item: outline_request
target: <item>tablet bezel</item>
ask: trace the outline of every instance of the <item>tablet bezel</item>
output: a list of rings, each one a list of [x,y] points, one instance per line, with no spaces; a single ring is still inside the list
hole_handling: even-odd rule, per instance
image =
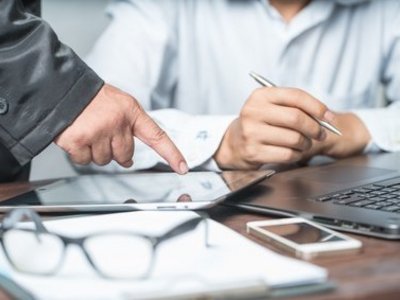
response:
[[[227,182],[227,185],[239,185],[240,187],[231,191],[231,192],[210,200],[194,202],[161,202],[139,203],[98,204],[76,204],[54,205],[2,205],[2,201],[27,199],[31,193],[35,193],[38,189],[46,187],[56,184],[63,179],[56,180],[43,186],[37,187],[19,195],[6,199],[0,200],[0,212],[8,211],[14,208],[29,208],[39,212],[96,212],[117,212],[141,210],[198,210],[211,208],[229,197],[272,176],[276,172],[272,170],[263,170],[261,171],[236,171],[214,172],[208,172],[211,173],[218,173],[216,174],[228,173],[234,177],[239,177],[237,179]],[[95,175],[81,175],[84,176],[97,176]],[[132,173],[133,177],[136,173]]]

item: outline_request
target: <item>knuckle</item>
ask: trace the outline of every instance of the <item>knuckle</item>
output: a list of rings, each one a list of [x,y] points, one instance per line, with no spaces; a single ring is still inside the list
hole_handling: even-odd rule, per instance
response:
[[[320,102],[318,103],[320,104],[315,106],[317,116],[316,114],[316,118],[317,117],[321,119],[323,118],[325,113],[328,109],[328,107],[324,104]]]
[[[70,152],[67,152],[69,156],[69,159],[73,162],[80,165],[86,165],[90,163],[90,159],[81,155],[80,154],[78,151],[70,150]]]
[[[250,102],[246,102],[246,103],[242,108],[239,116],[241,120],[245,120],[246,121],[255,119],[259,110],[260,105],[259,104]]]
[[[294,150],[290,149],[283,149],[281,153],[281,158],[282,162],[287,163],[289,163],[297,161],[298,157],[297,153]]]
[[[296,88],[289,88],[289,92],[291,93],[291,97],[297,102],[304,100],[304,98],[308,97],[308,94],[304,91],[300,89]]]
[[[290,139],[290,144],[293,146],[303,146],[305,143],[305,137],[302,135],[298,133],[295,133]]]
[[[133,155],[133,147],[127,145],[123,147],[121,151],[114,155],[114,159],[119,163],[124,163],[132,159]]]
[[[95,159],[95,163],[100,166],[103,166],[111,162],[112,158],[111,159],[111,155],[109,156],[103,156]]]
[[[310,139],[306,138],[304,138],[304,142],[303,146],[304,150],[309,150],[312,146],[312,141]]]
[[[314,125],[309,127],[310,129],[312,138],[317,139],[321,136],[322,132],[323,129],[317,124],[312,124]]]
[[[239,116],[239,117],[241,120],[245,120],[251,116],[251,109],[250,111],[249,106],[247,103],[241,110]]]
[[[135,99],[130,97],[128,103],[129,101],[129,107],[130,111],[131,111],[136,115],[141,114],[145,111],[144,110],[140,103]]]
[[[282,99],[290,97],[290,92],[291,88],[279,87],[273,87],[271,88],[270,89],[272,93],[273,93],[274,97],[278,99]]]
[[[123,123],[125,114],[125,110],[118,110],[109,115],[108,122],[104,125],[106,125],[106,127],[113,129],[121,128],[121,127]]]
[[[288,119],[291,125],[297,128],[302,124],[303,124],[305,120],[304,115],[300,110],[296,109],[294,109],[292,113],[291,113],[289,118]]]
[[[296,88],[286,87],[285,88],[281,88],[277,89],[277,94],[280,98],[285,99],[289,99],[294,102],[297,102],[301,98],[299,94],[300,94],[300,90]]]
[[[265,97],[265,88],[258,88],[254,90],[253,91],[249,99],[259,99]]]
[[[249,143],[254,135],[254,131],[253,126],[247,123],[243,123],[241,127],[242,128],[241,132],[242,138],[245,142]]]
[[[243,157],[244,157],[246,162],[251,163],[256,163],[257,161],[258,154],[257,150],[255,146],[251,144],[246,144],[243,148]]]
[[[77,164],[82,165],[87,165],[91,162],[90,161],[89,159],[81,158],[75,158],[77,159],[73,159],[71,160]]]
[[[150,139],[149,140],[149,146],[151,147],[159,145],[162,142],[167,138],[167,135],[165,131],[159,127],[157,127],[153,132],[153,133]]]
[[[74,136],[72,144],[78,148],[82,148],[90,144],[91,137],[89,133],[83,131],[81,132],[80,132]]]

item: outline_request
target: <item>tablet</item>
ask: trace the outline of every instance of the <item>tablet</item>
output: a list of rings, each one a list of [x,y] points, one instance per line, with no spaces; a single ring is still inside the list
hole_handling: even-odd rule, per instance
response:
[[[52,183],[12,198],[0,201],[0,211],[7,211],[16,207],[27,207],[42,212],[59,212],[76,211],[88,212],[146,210],[192,210],[210,208],[230,196],[273,175],[275,171],[269,170],[261,171],[243,171],[209,172],[190,172],[185,175],[179,175],[175,173],[145,173],[86,175],[57,180]]]

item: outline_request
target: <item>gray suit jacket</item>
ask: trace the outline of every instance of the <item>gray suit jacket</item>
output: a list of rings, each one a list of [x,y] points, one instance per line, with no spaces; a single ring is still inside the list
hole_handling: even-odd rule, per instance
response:
[[[0,0],[0,181],[12,181],[18,179],[27,179],[29,161],[52,142],[55,137],[73,121],[97,93],[104,83],[71,49],[61,43],[48,24],[37,16],[40,15],[40,0]]]

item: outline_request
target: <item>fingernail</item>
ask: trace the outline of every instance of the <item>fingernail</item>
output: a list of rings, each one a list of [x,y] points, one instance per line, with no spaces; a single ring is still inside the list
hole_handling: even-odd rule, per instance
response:
[[[186,174],[189,170],[188,166],[186,162],[182,161],[179,165],[179,169],[181,174]]]
[[[123,165],[123,167],[128,168],[132,166],[133,166],[133,160],[132,160],[125,162]]]
[[[324,115],[324,119],[328,122],[333,122],[335,118],[334,112],[333,114],[331,111],[327,110]]]

